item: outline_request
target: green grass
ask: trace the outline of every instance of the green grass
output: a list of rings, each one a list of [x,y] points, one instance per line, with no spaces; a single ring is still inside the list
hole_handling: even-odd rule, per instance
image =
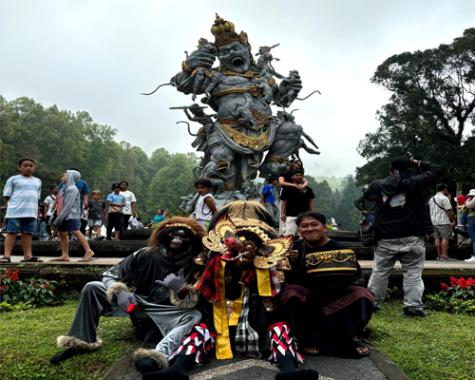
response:
[[[459,314],[451,314],[443,312],[432,312],[427,318],[403,318],[402,313],[402,301],[394,300],[384,304],[382,310],[374,315],[370,325],[372,333],[371,342],[375,347],[390,357],[408,376],[412,380],[458,380],[473,379],[475,375],[475,317]]]
[[[104,340],[104,346],[95,352],[75,357],[57,366],[49,365],[49,358],[58,351],[55,344],[56,337],[67,333],[77,302],[67,302],[64,306],[0,313],[0,379],[15,379],[28,380],[33,379],[70,380],[101,379],[114,362],[127,353],[134,350],[139,344],[133,335],[133,330],[129,318],[101,318],[97,335]],[[402,317],[402,303],[397,299],[383,305],[382,310],[374,316],[370,324],[372,332],[371,342],[375,347],[388,355],[413,380],[459,380],[475,378],[475,317],[436,312],[424,319],[410,319]]]
[[[56,345],[56,336],[67,334],[76,306],[77,302],[68,302],[64,305],[59,307],[50,307],[4,313],[0,313],[0,379],[16,379],[20,380],[41,379],[59,379],[70,380],[101,379],[114,362],[139,345],[133,334],[131,323],[127,318],[101,318],[98,330],[98,336],[103,339],[104,345],[97,351],[75,357],[55,367],[49,363],[49,358],[59,351]]]

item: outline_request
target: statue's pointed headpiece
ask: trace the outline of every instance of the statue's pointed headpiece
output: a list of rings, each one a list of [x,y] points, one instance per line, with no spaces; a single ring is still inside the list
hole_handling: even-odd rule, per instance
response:
[[[211,32],[215,37],[215,41],[214,46],[219,47],[231,42],[236,41],[243,43],[247,43],[248,39],[247,34],[242,30],[239,35],[235,31],[235,27],[233,23],[225,20],[217,14],[213,25],[211,28]]]

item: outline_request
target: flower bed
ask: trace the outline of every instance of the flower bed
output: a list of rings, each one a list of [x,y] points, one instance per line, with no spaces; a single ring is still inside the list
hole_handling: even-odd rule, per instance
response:
[[[6,270],[0,270],[0,312],[14,310],[45,306],[55,306],[63,303],[62,297],[58,293],[58,288],[62,283],[52,280],[41,279],[33,277],[21,279],[19,270],[10,269]]]
[[[466,313],[471,315],[475,315],[475,280],[471,277],[466,278],[462,277],[457,278],[455,277],[450,277],[450,284],[443,282],[440,285],[440,291],[436,294],[430,294],[426,295],[426,299],[429,301],[429,305],[432,309],[437,310],[446,311],[452,313]]]

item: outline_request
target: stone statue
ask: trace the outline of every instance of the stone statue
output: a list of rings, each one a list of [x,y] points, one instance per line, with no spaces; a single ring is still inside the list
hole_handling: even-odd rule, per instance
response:
[[[273,117],[271,103],[284,108],[289,107],[297,97],[303,86],[298,71],[292,70],[286,78],[276,73],[271,64],[273,58],[270,54],[271,47],[260,48],[261,58],[259,64],[254,61],[246,32],[235,33],[234,24],[217,15],[211,31],[215,38],[214,44],[202,38],[199,40],[197,49],[188,55],[182,63],[182,70],[170,80],[170,84],[185,94],[192,94],[194,100],[197,95],[204,95],[201,101],[209,106],[216,114],[208,116],[202,108],[187,108],[193,115],[187,113],[188,120],[200,122],[204,126],[192,146],[205,152],[205,157],[201,166],[201,176],[210,178],[226,192],[243,191],[256,176],[263,159],[264,152],[271,149],[273,155],[283,156],[288,153],[277,151],[281,148],[273,147],[280,125],[284,120],[283,116]],[[294,122],[295,134],[292,140],[301,141],[302,132]],[[213,67],[217,57],[220,65]],[[280,142],[277,146],[285,146],[284,142]],[[296,149],[290,149],[294,155]],[[281,80],[277,82],[276,77]]]

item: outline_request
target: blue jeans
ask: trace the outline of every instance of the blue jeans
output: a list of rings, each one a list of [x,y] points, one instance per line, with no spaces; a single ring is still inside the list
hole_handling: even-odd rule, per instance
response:
[[[6,226],[6,232],[12,234],[20,233],[33,234],[37,220],[36,218],[8,218]]]
[[[467,227],[468,233],[472,242],[472,254],[475,258],[475,216],[471,216],[467,218]]]

